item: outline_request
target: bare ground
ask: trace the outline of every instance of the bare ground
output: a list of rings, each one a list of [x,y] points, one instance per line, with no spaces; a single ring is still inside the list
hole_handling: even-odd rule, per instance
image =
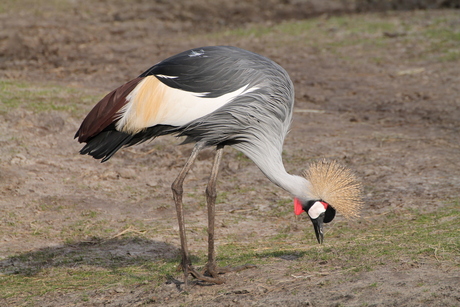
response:
[[[185,8],[159,1],[156,6],[146,1],[136,1],[131,4],[82,1],[60,9],[33,7],[0,15],[0,77],[5,80],[47,83],[71,88],[70,96],[82,95],[85,105],[75,112],[60,110],[37,112],[23,106],[0,114],[0,210],[1,214],[0,263],[3,274],[11,274],[25,266],[34,274],[43,267],[63,265],[50,259],[34,262],[40,252],[51,252],[54,258],[78,251],[88,259],[133,255],[153,259],[176,260],[179,246],[176,222],[169,187],[192,149],[188,146],[176,146],[180,141],[168,137],[122,151],[103,166],[87,156],[78,155],[79,145],[72,138],[86,112],[101,95],[162,59],[177,52],[202,45],[225,44],[236,45],[268,56],[286,68],[295,83],[297,100],[293,126],[285,145],[286,166],[289,172],[298,173],[312,160],[322,157],[336,159],[354,169],[363,180],[366,200],[361,222],[356,226],[363,234],[376,217],[390,213],[403,214],[414,208],[429,212],[442,211],[447,202],[458,199],[460,180],[460,86],[459,61],[442,61],[420,56],[421,46],[398,47],[398,38],[411,34],[389,33],[384,35],[396,42],[391,50],[367,50],[365,45],[351,45],[342,49],[340,55],[300,40],[278,43],[275,36],[225,34],[225,29],[248,28],[259,25],[270,27],[284,20],[297,19],[333,12],[347,12],[351,8],[334,2],[328,8],[312,1],[309,7],[294,7],[275,0],[269,3],[278,10],[261,9],[261,2],[253,1],[242,7],[225,2],[224,8],[199,0],[185,2]],[[376,266],[371,270],[347,275],[330,264],[311,260],[311,266],[325,266],[321,274],[290,274],[298,258],[309,253],[300,242],[289,247],[302,251],[243,272],[227,275],[225,285],[195,286],[187,293],[180,292],[180,274],[155,287],[141,282],[129,288],[104,287],[85,290],[86,299],[82,299],[80,291],[51,291],[26,302],[22,296],[4,298],[6,305],[67,306],[135,306],[139,305],[246,306],[460,306],[458,255],[456,265],[444,263],[435,258],[403,261]],[[255,166],[233,150],[226,150],[218,188],[224,194],[218,208],[217,234],[224,246],[229,237],[242,243],[255,236],[262,241],[289,227],[290,232],[311,232],[307,219],[296,219],[291,215],[265,215],[282,201],[288,207],[290,196],[268,182]],[[205,150],[186,183],[190,249],[204,251],[206,244],[202,230],[206,223],[202,196],[211,163],[212,150]],[[388,13],[388,18],[402,20],[423,14],[427,23],[449,12],[443,11]],[[85,231],[99,231],[97,243]],[[12,255],[21,255],[30,262],[21,263]],[[123,231],[140,237],[123,237]],[[331,36],[341,30],[330,28]],[[97,269],[98,261],[88,262]],[[323,20],[326,26],[328,15],[322,15]]]

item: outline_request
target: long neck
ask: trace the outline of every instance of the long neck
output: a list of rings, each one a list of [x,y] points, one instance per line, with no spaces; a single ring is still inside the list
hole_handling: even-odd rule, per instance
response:
[[[310,189],[311,185],[310,182],[303,177],[289,174],[286,170],[283,163],[281,152],[272,146],[264,146],[263,150],[258,150],[251,146],[246,146],[235,146],[249,157],[270,180],[275,184],[292,194],[293,196],[305,199],[310,199],[311,197]]]

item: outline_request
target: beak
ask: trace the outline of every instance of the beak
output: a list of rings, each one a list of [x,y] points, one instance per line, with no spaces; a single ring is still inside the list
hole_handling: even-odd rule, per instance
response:
[[[313,224],[316,236],[319,244],[322,244],[323,242],[323,222],[325,214],[323,213],[322,213],[315,219],[311,219],[311,220]]]

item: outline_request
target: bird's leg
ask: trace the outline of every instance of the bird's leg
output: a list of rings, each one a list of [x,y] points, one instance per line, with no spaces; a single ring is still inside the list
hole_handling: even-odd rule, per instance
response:
[[[190,273],[196,278],[202,281],[218,284],[222,284],[224,280],[218,277],[218,272],[216,268],[214,248],[214,228],[215,212],[216,188],[217,177],[222,156],[223,150],[223,146],[218,146],[214,160],[210,177],[206,190],[206,194],[208,209],[208,262],[205,269],[211,276],[207,276],[195,270],[189,263],[187,267]]]
[[[248,268],[255,267],[252,265],[244,265],[233,268],[228,267],[218,268],[216,264],[214,243],[215,215],[215,205],[217,194],[216,186],[218,173],[223,151],[223,146],[218,146],[212,167],[210,178],[206,190],[206,194],[208,213],[208,261],[202,273],[197,272],[192,268],[193,272],[191,272],[196,278],[205,281],[218,284],[222,284],[226,281],[218,276],[220,273],[234,272]]]
[[[187,288],[187,280],[188,276],[191,272],[191,262],[187,246],[185,226],[183,207],[182,199],[183,193],[183,183],[186,176],[194,162],[199,152],[203,146],[201,143],[197,143],[193,149],[191,154],[183,168],[175,180],[172,185],[173,198],[175,203],[179,227],[180,236],[181,244],[181,254],[182,258],[181,263],[182,269],[184,273],[184,279],[185,285]]]
[[[215,204],[216,196],[216,185],[218,172],[223,152],[223,146],[218,146],[212,168],[211,174],[206,191],[206,195],[208,208],[208,262],[204,270],[211,276],[207,276],[203,273],[196,271],[191,264],[186,239],[185,223],[184,218],[182,198],[183,192],[183,183],[186,176],[203,145],[197,142],[192,152],[185,165],[172,185],[173,195],[176,207],[181,243],[181,253],[182,259],[181,264],[184,274],[185,287],[187,288],[188,284],[187,279],[190,273],[196,278],[203,281],[219,284],[224,283],[224,280],[218,277],[218,274],[222,273],[238,271],[255,266],[249,265],[245,265],[233,268],[217,268],[215,259],[214,244]]]
[[[215,213],[215,203],[217,195],[216,186],[218,173],[221,160],[223,152],[223,146],[218,146],[216,152],[215,158],[213,163],[210,178],[206,190],[206,195],[208,211],[208,261],[206,267],[207,270],[212,277],[216,279],[215,283],[222,283],[223,281],[218,276],[215,257],[214,240]]]

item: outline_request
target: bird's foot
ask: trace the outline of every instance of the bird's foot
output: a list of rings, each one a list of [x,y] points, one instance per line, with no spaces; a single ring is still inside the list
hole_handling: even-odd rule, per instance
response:
[[[224,267],[218,267],[214,264],[207,263],[201,271],[201,272],[196,269],[190,264],[184,266],[182,263],[179,267],[183,270],[184,274],[185,287],[188,288],[188,283],[187,281],[188,275],[192,275],[195,278],[200,281],[216,284],[221,284],[225,283],[225,279],[219,276],[219,275],[231,272],[238,272],[246,269],[255,268],[256,265],[249,264],[233,267],[228,266]]]
[[[223,278],[219,277],[217,272],[209,273],[206,271],[200,272],[191,266],[189,266],[189,271],[192,276],[201,281],[217,284],[222,284],[226,282]]]
[[[182,270],[184,273],[184,290],[188,290],[187,289],[189,285],[188,276],[191,275],[197,280],[215,284],[222,284],[226,281],[223,279],[218,277],[218,272],[213,275],[207,274],[209,273],[200,272],[196,269],[190,264],[187,264],[185,267],[183,263],[178,266],[178,270]]]
[[[218,267],[213,263],[207,263],[204,267],[201,272],[196,272],[192,273],[196,278],[205,281],[212,282],[217,284],[221,284],[226,281],[218,275],[232,272],[238,272],[247,269],[256,267],[255,265],[247,264],[239,266],[233,267],[228,266],[224,267]],[[193,274],[197,273],[198,277]]]

